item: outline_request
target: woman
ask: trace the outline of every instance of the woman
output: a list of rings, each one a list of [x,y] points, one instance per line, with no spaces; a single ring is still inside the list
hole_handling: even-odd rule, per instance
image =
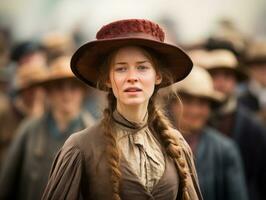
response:
[[[187,55],[175,46],[164,43],[164,32],[158,25],[146,20],[131,19],[114,22],[103,27],[97,34],[97,40],[90,42],[79,48],[72,58],[71,67],[76,76],[89,85],[108,92],[108,106],[104,111],[104,116],[101,122],[92,128],[77,133],[68,139],[56,157],[48,184],[42,199],[100,199],[126,200],[135,199],[161,199],[165,200],[184,199],[202,199],[199,188],[196,174],[190,149],[179,132],[171,128],[170,124],[167,119],[155,105],[156,92],[160,88],[171,84],[169,74],[173,74],[173,80],[177,82],[187,76],[192,67],[192,63]]]
[[[183,135],[189,144],[195,155],[195,162],[202,194],[205,200],[232,200],[239,199],[243,200],[248,199],[243,168],[240,155],[236,145],[232,140],[224,136],[216,130],[208,126],[207,124],[211,111],[215,109],[221,103],[222,95],[214,90],[213,83],[211,77],[206,70],[199,67],[194,66],[192,71],[186,79],[180,83],[173,86],[174,90],[179,93],[183,103],[182,106],[183,114],[180,122],[175,120],[178,116],[181,108],[179,104],[179,99],[174,97],[169,99],[167,105],[173,120],[173,124],[180,125]]]
[[[48,179],[49,173],[55,154],[59,150],[66,140],[74,131],[78,131],[93,124],[93,120],[89,114],[81,112],[83,99],[85,92],[85,85],[75,78],[69,67],[70,58],[66,57],[59,57],[52,62],[49,70],[47,79],[41,83],[46,88],[49,107],[45,114],[41,117],[32,119],[27,121],[21,125],[8,153],[0,175],[0,184],[1,190],[0,195],[0,199],[8,199],[33,200],[40,199],[45,188]]]

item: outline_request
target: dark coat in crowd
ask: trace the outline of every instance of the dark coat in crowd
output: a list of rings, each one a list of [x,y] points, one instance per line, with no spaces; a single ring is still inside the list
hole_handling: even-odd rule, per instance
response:
[[[235,111],[226,115],[216,115],[212,120],[212,125],[222,132],[223,127],[232,130],[230,137],[238,144],[241,156],[243,161],[247,185],[250,199],[255,200],[264,200],[266,196],[266,161],[265,157],[266,147],[266,131],[262,124],[260,124],[256,117],[242,106],[238,105]]]
[[[238,149],[235,143],[230,139],[222,135],[214,129],[206,127],[200,134],[198,143],[195,154],[195,163],[198,175],[200,185],[202,193],[204,200],[247,200],[248,198],[246,185],[242,162]]]
[[[238,99],[240,104],[242,105],[248,109],[252,112],[257,116],[259,120],[261,120],[265,127],[266,127],[266,108],[262,108],[262,107],[259,102],[258,98],[253,94],[252,93],[248,87],[245,88],[245,89],[240,95]]]
[[[8,99],[4,102],[0,100],[1,105],[0,108],[0,123],[1,121],[0,128],[0,168],[2,167],[3,163],[3,161],[7,153],[8,149],[14,138],[17,132],[17,129],[25,117],[23,114],[19,113],[17,109],[13,108],[15,107],[11,104],[9,99]]]
[[[251,111],[254,112],[255,112],[259,111],[260,107],[259,109],[259,103],[257,98],[247,89],[243,92],[242,92],[239,98],[239,103],[240,103]]]
[[[0,175],[0,186],[1,190],[0,195],[0,200],[4,199],[36,200],[41,198],[44,189],[47,183],[49,173],[54,157],[65,141],[73,132],[84,129],[86,127],[92,125],[93,121],[91,117],[86,113],[82,114],[71,122],[64,133],[60,133],[53,118],[51,112],[40,118],[27,121],[21,125],[17,136],[14,140],[8,153]]]

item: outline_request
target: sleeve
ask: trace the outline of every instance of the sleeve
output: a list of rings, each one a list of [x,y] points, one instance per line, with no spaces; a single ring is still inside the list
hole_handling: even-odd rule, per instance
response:
[[[184,139],[184,143],[186,144],[185,153],[186,158],[190,171],[191,178],[192,180],[193,190],[191,191],[195,191],[190,193],[193,194],[194,198],[193,199],[203,200],[203,199],[200,188],[197,174],[195,166],[193,154],[188,144],[187,144]]]
[[[230,146],[228,146],[227,150],[224,155],[225,169],[225,184],[227,192],[226,193],[228,196],[227,195],[226,199],[231,200],[237,199],[246,200],[248,199],[248,197],[246,185],[243,168],[242,161],[239,153],[238,150],[234,144],[235,143],[230,143],[229,142]]]
[[[190,180],[189,182],[188,189],[189,195],[191,199],[199,200],[203,200],[203,199],[200,188],[198,178],[195,167],[193,154],[189,146],[185,140],[182,135],[179,131],[175,130],[175,133],[177,136],[179,143],[182,147],[185,158],[186,161],[189,169]],[[178,195],[177,199],[180,199],[181,197],[182,196]]]
[[[81,197],[81,193],[80,188],[81,188],[82,166],[82,156],[80,150],[76,147],[69,147],[68,145],[64,145],[62,149],[58,152],[53,163],[50,173],[49,179],[41,200],[69,200],[78,199]]]

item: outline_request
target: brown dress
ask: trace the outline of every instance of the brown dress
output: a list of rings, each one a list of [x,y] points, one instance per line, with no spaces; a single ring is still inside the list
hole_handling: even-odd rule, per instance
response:
[[[109,174],[105,150],[105,142],[101,123],[93,127],[74,134],[67,140],[65,144],[59,152],[54,162],[49,180],[42,199],[57,200],[65,199],[70,200],[78,199],[97,200],[106,200],[111,198],[112,191],[110,185]],[[122,156],[120,165],[122,176],[120,184],[120,195],[122,200],[144,200],[148,199],[165,200],[173,200],[180,199],[179,190],[182,190],[182,186],[179,183],[179,179],[178,172],[173,161],[167,156],[165,156],[165,169],[160,179],[150,192],[147,190],[124,157]],[[188,188],[188,192],[192,200],[202,199],[198,185],[197,177],[195,171],[194,165],[192,160],[187,162],[190,167],[191,165],[191,184]],[[115,118],[114,123],[120,123],[120,125],[124,123],[120,118]],[[188,148],[187,143],[183,148]],[[186,157],[192,157],[188,153]],[[184,152],[188,152],[187,149],[184,149]],[[126,123],[124,128],[128,128]]]

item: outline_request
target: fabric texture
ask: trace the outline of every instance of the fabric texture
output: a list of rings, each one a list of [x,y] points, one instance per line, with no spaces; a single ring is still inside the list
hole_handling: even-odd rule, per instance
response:
[[[113,116],[115,121],[117,121],[116,125],[117,127],[117,140],[125,159],[129,164],[129,165],[140,179],[140,181],[150,193],[153,188],[159,181],[165,169],[165,162],[163,153],[159,143],[153,135],[149,129],[147,123],[148,116],[146,113],[144,120],[140,123],[136,124],[131,122],[127,120],[120,114],[116,111]]]
[[[247,200],[248,198],[243,166],[241,157],[237,147],[235,143],[230,139],[222,135],[214,129],[207,127],[200,133],[199,142],[196,151],[195,155],[196,159],[195,162],[200,184],[201,189],[204,200],[237,200],[235,199],[243,200]]]
[[[83,199],[90,200],[94,199],[101,200],[111,199],[112,189],[110,183],[108,166],[106,158],[104,135],[101,122],[93,127],[74,134],[68,139],[57,155],[52,167],[52,169],[49,180],[42,199],[57,200],[61,200]],[[136,174],[137,174],[124,157],[127,155],[121,157],[120,168],[122,175],[120,182],[120,195],[123,200],[144,200],[148,199],[161,200],[174,200],[181,199],[179,191],[182,191],[182,185],[180,184],[178,172],[174,162],[167,155],[165,158],[165,169],[163,173],[150,190],[146,188],[140,179]],[[191,159],[192,155],[188,146],[183,139],[182,141],[182,149],[187,158],[187,162],[191,169],[190,184],[188,188],[188,192],[192,200],[202,199],[193,162]],[[114,117],[118,123],[114,121],[114,126],[119,127],[123,124],[123,120]],[[181,134],[173,129],[175,135]]]

